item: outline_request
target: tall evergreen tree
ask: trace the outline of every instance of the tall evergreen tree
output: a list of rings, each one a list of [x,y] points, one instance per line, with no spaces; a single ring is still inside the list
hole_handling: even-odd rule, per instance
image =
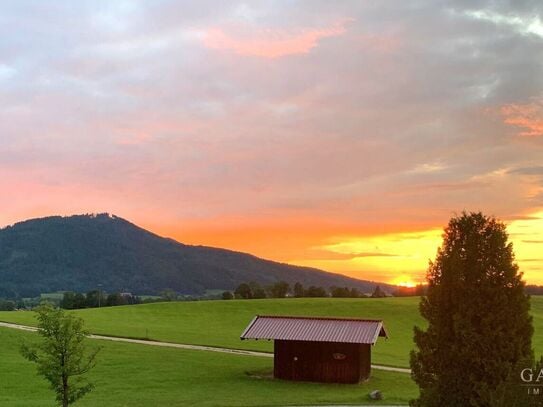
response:
[[[444,232],[442,245],[439,249],[435,261],[431,262],[427,273],[428,287],[426,296],[421,298],[420,307],[421,314],[429,322],[426,330],[416,327],[414,337],[417,349],[411,353],[412,376],[420,388],[420,397],[411,403],[415,406],[502,406],[500,390],[518,374],[517,369],[524,359],[529,366],[533,358],[531,339],[533,333],[532,320],[529,314],[529,298],[524,292],[524,283],[514,260],[513,247],[508,241],[505,225],[494,218],[478,213],[464,213],[451,219]]]

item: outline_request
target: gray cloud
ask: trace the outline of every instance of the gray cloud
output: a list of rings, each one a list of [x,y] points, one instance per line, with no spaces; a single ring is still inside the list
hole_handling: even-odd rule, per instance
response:
[[[530,175],[543,175],[543,166],[532,166],[528,167],[522,167],[511,170],[509,172],[513,174]]]

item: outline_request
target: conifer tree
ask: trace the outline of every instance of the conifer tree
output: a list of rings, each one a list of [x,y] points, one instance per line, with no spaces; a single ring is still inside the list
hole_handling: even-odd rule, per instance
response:
[[[425,330],[416,327],[414,339],[417,349],[411,353],[412,376],[420,389],[420,397],[411,403],[415,406],[501,406],[501,389],[514,378],[520,365],[530,366],[533,361],[531,342],[533,332],[532,319],[529,313],[529,298],[524,292],[524,283],[514,260],[513,245],[509,243],[505,225],[494,218],[478,213],[464,213],[451,219],[444,232],[442,245],[439,249],[435,261],[431,262],[427,274],[428,286],[427,295],[421,298],[420,311],[429,324]]]

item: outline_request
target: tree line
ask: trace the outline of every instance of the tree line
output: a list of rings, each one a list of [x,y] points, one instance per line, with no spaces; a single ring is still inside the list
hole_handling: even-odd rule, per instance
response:
[[[120,293],[118,292],[107,294],[99,290],[93,290],[86,293],[77,293],[70,291],[64,292],[62,299],[59,304],[60,308],[67,309],[95,308],[105,306],[111,306],[130,305],[142,303],[140,298],[129,293]]]
[[[531,295],[543,295],[543,286],[533,285],[526,285],[525,290],[526,294]]]
[[[242,283],[233,291],[224,291],[221,298],[225,300],[236,299],[254,299],[294,297],[298,298],[305,297],[313,298],[322,297],[347,298],[378,298],[385,297],[388,295],[377,284],[372,294],[361,293],[357,288],[341,287],[331,286],[329,290],[320,286],[314,286],[304,287],[300,282],[296,282],[292,287],[285,281],[280,281],[276,283],[268,286],[262,286],[255,282]]]
[[[254,282],[242,283],[233,291],[224,291],[221,296],[222,299],[247,299],[270,298],[301,297],[364,298],[379,298],[388,295],[377,285],[372,293],[361,293],[357,288],[341,287],[332,287],[328,290],[319,286],[311,286],[306,288],[299,282],[291,286],[287,283],[283,281],[266,287]],[[64,309],[70,309],[93,308],[107,306],[129,305],[164,301],[197,300],[202,298],[187,296],[180,297],[175,291],[167,289],[161,292],[160,297],[147,297],[143,298],[129,293],[123,293],[117,292],[108,294],[98,290],[93,290],[86,293],[78,293],[69,291],[64,293],[62,299],[54,302]],[[43,299],[37,298],[30,300],[15,300],[0,298],[0,311],[13,311],[17,309],[26,309],[38,306]],[[427,284],[419,284],[414,287],[397,286],[391,295],[396,297],[419,296],[425,296],[428,288]],[[527,295],[543,295],[543,286],[527,285],[524,290]],[[216,297],[211,297],[207,299],[216,299]]]

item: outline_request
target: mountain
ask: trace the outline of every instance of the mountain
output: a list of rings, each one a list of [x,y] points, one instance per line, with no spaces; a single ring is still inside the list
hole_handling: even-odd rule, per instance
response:
[[[355,287],[365,292],[373,290],[375,283],[356,279],[315,269],[290,265],[261,259],[249,254],[211,247],[186,245],[170,239],[158,236],[119,217],[106,214],[63,217],[56,216],[24,221],[0,230],[0,297],[35,296],[41,293],[68,290],[83,292],[101,287],[105,291],[128,291],[138,294],[156,294],[165,289],[172,289],[181,293],[198,294],[207,289],[232,289],[243,282],[254,281],[264,285],[283,280],[292,284],[299,280],[305,286],[342,286]],[[380,285],[388,289],[385,283]]]

